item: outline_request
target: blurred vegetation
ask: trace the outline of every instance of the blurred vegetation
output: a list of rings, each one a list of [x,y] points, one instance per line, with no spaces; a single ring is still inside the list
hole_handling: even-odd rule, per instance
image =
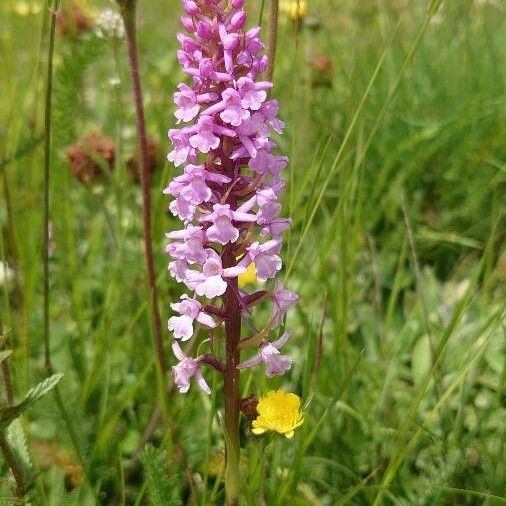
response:
[[[505,414],[506,150],[505,92],[506,5],[500,0],[433,1],[383,0],[311,0],[299,17],[282,10],[274,89],[286,127],[279,149],[290,156],[285,210],[295,221],[284,248],[285,280],[302,300],[287,322],[295,336],[288,347],[296,365],[286,377],[267,381],[261,374],[244,375],[244,395],[281,387],[300,393],[307,404],[304,424],[292,441],[250,435],[248,422],[243,420],[244,504],[337,505],[341,504],[444,505],[506,504]],[[54,369],[64,375],[59,385],[67,419],[50,393],[3,431],[29,469],[30,503],[44,505],[133,504],[222,504],[221,396],[204,397],[195,389],[185,396],[164,393],[155,372],[142,244],[140,189],[135,179],[136,153],[135,127],[123,40],[98,37],[93,21],[103,8],[116,6],[99,0],[81,1],[78,12],[70,0],[62,4],[73,22],[59,21],[55,56],[51,182],[50,310]],[[43,111],[48,33],[48,4],[42,0],[1,0],[0,9],[0,319],[5,353],[0,361],[10,367],[15,400],[19,401],[44,377],[42,245],[43,231]],[[161,191],[175,170],[163,161],[168,150],[166,131],[174,125],[172,93],[183,77],[175,57],[180,2],[165,0],[139,0],[139,40],[148,132],[153,141],[153,209],[156,260],[163,319],[182,289],[167,277],[163,232],[176,226]],[[83,183],[69,165],[68,148],[94,132],[116,148],[108,163],[90,158],[87,144],[79,152],[95,176]],[[0,503],[15,503],[9,469],[1,463]],[[251,24],[260,20],[262,2],[247,1]],[[220,378],[206,371],[214,392],[220,392]]]

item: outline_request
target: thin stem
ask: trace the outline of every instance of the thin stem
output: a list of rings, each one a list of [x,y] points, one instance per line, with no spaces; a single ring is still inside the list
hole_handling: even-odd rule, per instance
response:
[[[5,357],[1,364],[1,370],[4,384],[6,401],[9,405],[13,405],[13,390],[8,357]],[[2,315],[2,311],[0,309],[0,351],[3,351],[7,349],[6,343],[7,339],[7,330],[3,327],[5,326]],[[3,241],[3,237],[0,232],[0,259],[5,258],[5,254]],[[4,292],[6,306],[9,305],[7,279],[4,283],[5,293]]]
[[[50,353],[50,329],[49,306],[49,245],[50,241],[49,218],[49,187],[50,173],[51,151],[51,120],[52,98],[53,72],[53,65],[55,34],[56,15],[59,5],[59,0],[54,0],[52,5],[50,27],[48,55],[47,70],[47,83],[45,101],[45,117],[44,121],[45,131],[44,154],[44,202],[43,213],[44,217],[43,246],[43,288],[44,292],[43,305],[43,317],[45,361],[45,368],[48,374],[52,374],[53,370]]]
[[[407,234],[408,241],[411,251],[412,262],[415,273],[416,284],[416,288],[421,306],[422,318],[425,327],[425,331],[428,339],[432,366],[434,371],[434,391],[437,401],[441,398],[442,393],[439,368],[437,362],[437,352],[430,321],[429,312],[425,295],[425,291],[424,284],[416,250],[416,244],[412,226],[406,207],[406,200],[403,191],[401,194],[401,207]],[[443,411],[440,418],[441,428],[443,436],[442,440],[443,444],[443,449],[446,450],[447,442],[445,422],[447,417]]]
[[[0,431],[0,449],[7,464],[11,470],[15,480],[16,484],[16,497],[21,498],[25,497],[26,491],[25,476],[16,459],[8,442],[4,433]]]
[[[270,0],[269,23],[269,31],[268,46],[267,53],[268,57],[267,80],[272,81],[274,70],[275,56],[276,52],[277,40],[278,27],[279,9],[279,0]]]
[[[168,369],[163,346],[163,337],[159,309],[152,243],[152,232],[150,182],[149,159],[141,85],[139,74],[139,67],[136,40],[136,1],[129,1],[122,10],[124,22],[130,71],[132,83],[133,97],[135,106],[137,134],[139,141],[141,168],[141,179],[143,210],[143,232],[145,252],[145,257],[150,293],[152,328],[153,334],[153,344],[159,367],[164,376]]]
[[[29,372],[29,341],[25,316],[26,310],[24,295],[16,276],[13,283],[13,299],[15,303],[20,309],[20,321],[17,329],[22,341],[22,351],[23,353],[21,362],[25,364],[25,381],[28,382]],[[18,251],[17,246],[13,220],[12,202],[6,168],[4,168],[3,174],[5,205],[7,220],[7,248],[15,268],[19,265]],[[10,367],[6,359],[2,364],[2,372],[4,379],[7,397],[11,405],[13,401],[13,395],[10,371]],[[7,319],[4,322],[0,316],[0,332],[12,325],[9,307],[9,299],[7,287],[7,283],[4,283]],[[2,258],[7,258],[7,253],[4,247],[3,238],[0,234],[0,250]]]
[[[230,281],[224,296],[226,317],[225,322],[226,344],[226,357],[224,379],[225,411],[225,435],[226,451],[225,474],[225,486],[226,506],[238,506],[240,486],[239,461],[240,455],[239,421],[240,407],[239,369],[240,355],[239,345],[241,329],[241,313],[239,303],[236,295],[237,291],[237,278]],[[233,246],[229,245],[225,248],[222,259],[225,269],[236,264]]]
[[[265,5],[265,1],[267,0],[262,0],[261,2],[259,18],[258,25],[260,26],[262,25],[263,15]]]
[[[1,365],[3,379],[5,390],[6,400],[9,405],[12,405],[14,400],[13,395],[13,390],[11,377],[9,364],[6,358]]]
[[[13,474],[16,484],[16,495],[20,498],[24,497],[26,489],[24,474],[17,461],[8,443],[4,432],[0,430],[0,450],[4,457],[5,461],[11,470]],[[2,363],[2,371],[6,393],[6,397],[7,405],[9,406],[13,404],[13,393],[8,362],[8,358],[5,358]]]
[[[225,368],[224,364],[213,355],[209,354],[208,354],[201,356],[199,359],[199,363],[202,363],[207,365],[211,367],[217,371],[221,373],[225,373]]]
[[[43,316],[44,356],[45,371],[48,375],[53,374],[54,370],[51,358],[49,303],[49,253],[50,237],[49,220],[50,216],[49,207],[50,170],[51,160],[51,126],[53,67],[56,16],[59,6],[59,0],[53,0],[52,8],[50,14],[50,28],[47,67],[47,79],[44,114],[45,135],[44,139],[44,173],[43,238]],[[79,448],[76,434],[73,428],[70,417],[62,398],[58,384],[54,391],[56,403],[69,434],[77,457],[93,494],[96,495],[90,480],[89,473]]]

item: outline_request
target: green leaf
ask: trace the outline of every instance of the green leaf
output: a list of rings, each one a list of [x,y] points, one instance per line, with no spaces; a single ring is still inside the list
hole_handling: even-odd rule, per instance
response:
[[[29,453],[23,428],[20,420],[14,420],[8,428],[6,436],[10,447],[19,467],[22,469],[26,484],[29,487],[34,478],[33,473],[33,468]]]
[[[429,16],[432,16],[437,13],[443,2],[443,0],[431,0],[428,5],[428,12]]]
[[[414,347],[412,355],[412,373],[415,384],[420,384],[431,369],[432,363],[430,343],[429,337],[427,335],[423,335],[418,340]]]
[[[59,383],[63,376],[63,374],[59,373],[51,376],[38,384],[29,391],[25,398],[23,402],[28,404],[30,406],[45,395],[51,390]]]
[[[143,453],[141,460],[144,468],[149,496],[149,504],[153,506],[175,506],[183,504],[180,498],[180,480],[178,475],[168,476],[166,463],[166,459],[161,451],[149,445]]]
[[[6,429],[12,422],[12,421],[22,414],[38,400],[45,395],[57,385],[63,376],[63,374],[55,374],[36,385],[34,388],[30,389],[23,401],[16,405],[4,407],[0,411],[0,429]]]

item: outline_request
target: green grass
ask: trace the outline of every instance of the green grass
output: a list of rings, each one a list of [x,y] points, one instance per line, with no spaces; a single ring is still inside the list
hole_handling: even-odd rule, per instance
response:
[[[294,367],[282,379],[266,380],[260,372],[242,376],[244,395],[281,387],[299,393],[307,404],[304,423],[292,440],[251,436],[243,419],[243,501],[252,505],[418,505],[505,504],[505,291],[506,87],[504,6],[498,1],[448,1],[429,18],[428,2],[311,0],[306,20],[300,26],[281,18],[274,90],[286,128],[279,149],[290,156],[284,207],[295,223],[284,244],[284,276],[290,288],[299,292],[301,302],[288,318]],[[32,505],[223,504],[222,478],[208,471],[222,449],[220,377],[206,372],[215,393],[208,399],[193,388],[187,396],[161,394],[151,342],[148,296],[142,246],[140,191],[124,167],[136,148],[135,125],[124,48],[87,34],[78,38],[56,35],[50,209],[52,237],[50,267],[51,351],[55,372],[65,374],[58,387],[64,411],[53,394],[36,403],[7,433],[17,455],[29,454]],[[0,322],[11,357],[1,358],[9,364],[16,402],[45,377],[43,334],[43,110],[49,14],[40,1],[2,0],[0,14],[0,259],[14,269],[14,278],[0,284]],[[166,0],[139,1],[141,73],[149,133],[167,153],[166,131],[173,126],[171,95],[182,76],[175,58],[179,3]],[[78,137],[97,129],[117,142],[115,172],[101,183],[84,185],[71,174],[64,152]],[[176,226],[161,191],[175,169],[161,162],[152,182],[155,249],[163,321],[181,290],[167,275],[163,232]],[[0,504],[15,503],[9,469],[1,462]],[[325,73],[312,66],[315,55],[327,55],[332,68]],[[249,1],[250,20],[259,20],[261,2]],[[87,7],[96,14],[107,3],[90,0]],[[166,351],[170,357],[170,334],[166,334]]]

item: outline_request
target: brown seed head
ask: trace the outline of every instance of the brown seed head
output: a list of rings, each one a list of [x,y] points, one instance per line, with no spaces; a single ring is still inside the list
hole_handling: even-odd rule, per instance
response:
[[[258,399],[254,393],[240,400],[240,408],[241,412],[247,416],[248,418],[253,419],[258,416],[257,407],[258,403]]]
[[[78,3],[74,2],[59,9],[56,16],[56,24],[60,34],[63,36],[78,36],[91,30],[93,26],[93,20],[90,14],[83,9]]]
[[[114,142],[98,133],[94,132],[84,137],[83,139],[78,141],[69,148],[67,152],[67,159],[74,174],[79,180],[85,183],[89,183],[102,177],[106,171],[111,170],[114,166],[116,148]]]
[[[147,141],[148,165],[149,174],[153,174],[157,169],[159,165],[158,163],[159,155],[159,148],[157,143],[153,138],[148,138]],[[140,183],[140,158],[139,149],[137,148],[134,154],[128,159],[127,164],[127,168],[135,182]]]

